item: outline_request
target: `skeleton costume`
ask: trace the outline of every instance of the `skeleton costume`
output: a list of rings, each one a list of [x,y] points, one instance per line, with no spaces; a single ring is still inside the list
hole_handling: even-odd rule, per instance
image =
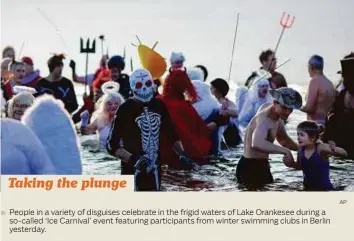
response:
[[[133,91],[134,98],[127,99],[118,109],[107,140],[107,152],[114,156],[118,149],[123,148],[127,151],[134,157],[127,161],[122,160],[121,165],[121,175],[130,175],[135,174],[135,191],[152,191],[160,189],[161,174],[160,169],[160,147],[162,136],[171,142],[175,142],[179,140],[172,124],[165,105],[160,99],[153,98],[154,85],[151,74],[146,69],[138,69],[131,74],[130,81],[130,86]],[[141,168],[140,161],[144,159],[149,161],[148,168]]]

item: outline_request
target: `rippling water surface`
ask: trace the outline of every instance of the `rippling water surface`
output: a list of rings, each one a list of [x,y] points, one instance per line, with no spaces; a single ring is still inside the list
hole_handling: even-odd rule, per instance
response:
[[[243,145],[233,149],[224,151],[224,159],[214,161],[208,165],[202,167],[199,171],[195,172],[175,170],[167,168],[163,168],[162,187],[163,191],[243,191],[236,182],[235,173],[237,164],[243,152]],[[110,156],[102,151],[98,151],[95,140],[96,136],[85,136],[80,138],[83,144],[82,153],[84,169],[84,174],[104,175],[111,174],[120,174],[120,160]],[[271,155],[271,168],[275,181],[274,183],[266,186],[264,190],[273,191],[302,191],[302,172],[288,168],[283,164],[281,155]],[[334,186],[343,191],[354,191],[354,162],[349,160],[330,159],[331,169],[331,179]],[[286,126],[288,133],[296,141],[296,126],[302,121],[306,119],[305,115],[298,111],[293,111]],[[297,153],[293,153],[295,158]]]

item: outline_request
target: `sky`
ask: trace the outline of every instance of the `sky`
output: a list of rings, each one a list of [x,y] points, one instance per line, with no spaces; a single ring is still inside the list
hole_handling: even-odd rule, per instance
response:
[[[168,60],[171,51],[180,51],[184,53],[187,67],[203,63],[209,71],[209,81],[218,77],[228,79],[237,14],[241,13],[236,40],[231,78],[231,83],[239,83],[243,84],[252,71],[258,68],[260,64],[258,58],[261,51],[270,48],[274,49],[282,29],[279,22],[283,12],[296,17],[293,26],[285,31],[277,52],[278,64],[290,59],[292,60],[278,70],[285,75],[289,84],[306,84],[309,79],[307,71],[307,61],[314,53],[323,56],[325,61],[325,74],[336,84],[340,76],[335,73],[340,69],[340,59],[354,49],[353,16],[354,1],[350,0],[296,0],[270,0],[266,1],[256,0],[173,0],[63,0],[59,1],[33,0],[1,0],[1,46],[13,45],[18,53],[23,45],[21,56],[29,56],[33,58],[36,68],[40,69],[43,76],[48,74],[47,60],[52,52],[65,52],[67,56],[64,74],[70,78],[69,60],[74,59],[77,63],[77,69],[80,74],[85,74],[85,55],[80,53],[79,37],[96,39],[96,53],[89,56],[89,72],[94,72],[101,56],[101,45],[98,35],[105,34],[104,46],[109,50],[110,55],[118,54],[122,55],[126,46],[127,60],[126,72],[130,72],[129,57],[133,58],[135,68],[140,67],[137,49],[131,43],[138,44],[137,34],[142,43],[152,47],[157,40],[159,42],[155,50]]]

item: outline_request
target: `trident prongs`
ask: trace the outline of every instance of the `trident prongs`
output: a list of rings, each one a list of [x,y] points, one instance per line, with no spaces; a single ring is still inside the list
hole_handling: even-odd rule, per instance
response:
[[[289,14],[286,16],[285,17],[286,13],[284,12],[280,20],[280,25],[284,28],[291,28],[294,22],[295,18],[295,16],[293,16],[291,20],[290,19],[290,14]],[[290,22],[288,21],[290,20]],[[285,19],[286,18],[286,21]]]
[[[83,40],[84,39],[80,38],[80,53],[95,53],[96,49],[96,40],[94,39],[91,48],[90,45],[90,39],[87,39],[85,48],[83,45]]]

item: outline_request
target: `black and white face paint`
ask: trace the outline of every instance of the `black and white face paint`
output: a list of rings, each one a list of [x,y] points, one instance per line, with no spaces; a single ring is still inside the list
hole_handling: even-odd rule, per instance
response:
[[[151,75],[150,72],[144,69],[139,69],[135,71],[134,71],[130,77],[130,86],[133,92],[134,98],[142,102],[148,102],[153,98],[154,90],[154,83]]]

